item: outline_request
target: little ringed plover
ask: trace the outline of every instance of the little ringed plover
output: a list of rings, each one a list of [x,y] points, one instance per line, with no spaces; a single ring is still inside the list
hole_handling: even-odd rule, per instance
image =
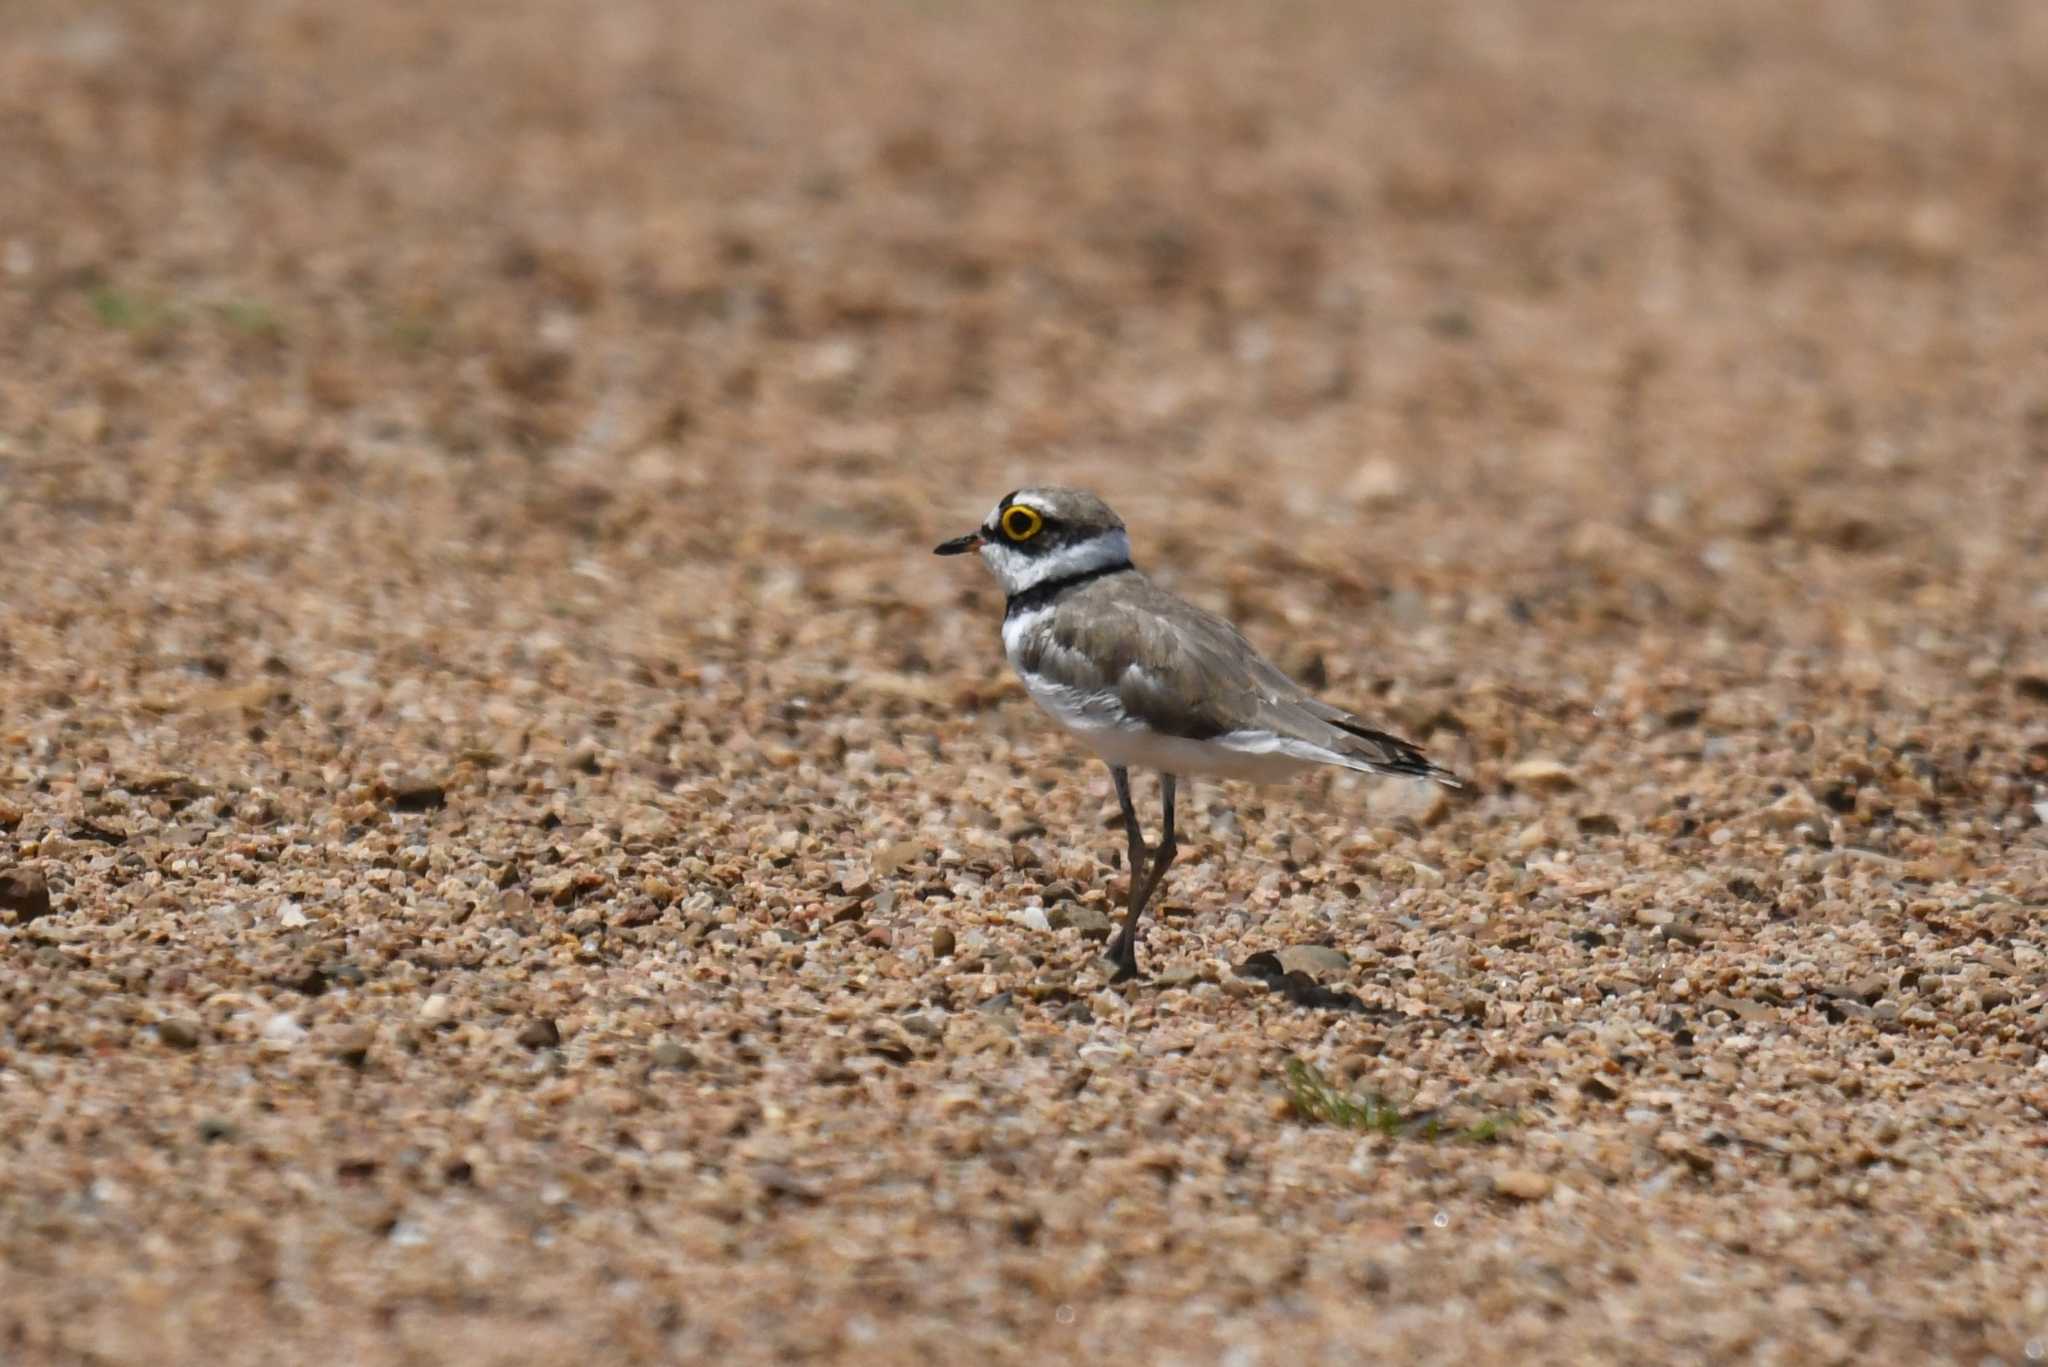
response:
[[[1033,699],[1064,728],[1094,749],[1110,767],[1127,832],[1130,873],[1129,910],[1107,954],[1116,967],[1115,982],[1136,977],[1139,918],[1176,855],[1174,815],[1177,778],[1200,775],[1271,783],[1321,764],[1376,774],[1426,778],[1457,788],[1457,777],[1427,760],[1419,746],[1367,725],[1348,711],[1317,699],[1262,656],[1233,625],[1161,589],[1133,566],[1124,522],[1100,499],[1087,491],[1026,487],[1004,497],[979,528],[935,547],[940,556],[977,551],[1008,595],[1001,632],[1006,654]],[[1157,846],[1147,850],[1131,796],[1128,771],[1145,767],[1160,772],[1164,831]]]

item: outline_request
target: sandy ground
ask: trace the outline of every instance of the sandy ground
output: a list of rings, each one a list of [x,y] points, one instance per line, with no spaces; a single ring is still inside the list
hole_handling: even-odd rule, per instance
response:
[[[12,3],[0,71],[0,1359],[12,1363],[847,1361],[2027,1362],[2048,1354],[2048,573],[2048,9],[2033,3],[933,3]],[[927,553],[1018,483],[1083,482],[1119,506],[1155,575],[1472,781],[1465,799],[1330,776],[1279,789],[1198,785],[1142,984],[1107,991],[1095,936],[1123,893],[1122,838],[1105,771],[1056,737],[1004,669],[989,577]],[[1372,1108],[1349,1129],[1290,1093],[1290,1064]]]

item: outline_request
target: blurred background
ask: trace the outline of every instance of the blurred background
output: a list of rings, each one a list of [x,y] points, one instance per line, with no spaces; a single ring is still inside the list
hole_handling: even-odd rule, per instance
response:
[[[601,603],[640,640],[760,659],[838,607],[875,609],[828,632],[865,650],[890,610],[951,601],[962,587],[918,554],[1027,479],[1094,484],[1134,522],[1143,559],[1198,576],[1255,614],[1276,578],[1302,613],[1326,617],[1395,602],[1401,627],[1513,652],[1524,619],[1879,651],[1963,633],[1994,656],[2008,646],[1986,622],[2033,620],[2048,453],[2048,171],[2048,16],[2029,3],[1509,3],[751,4],[19,4],[0,55],[0,432],[12,595],[191,593],[241,618],[245,654],[343,616],[376,636],[427,622],[457,634],[516,600]],[[790,591],[805,605],[776,628],[755,612]]]

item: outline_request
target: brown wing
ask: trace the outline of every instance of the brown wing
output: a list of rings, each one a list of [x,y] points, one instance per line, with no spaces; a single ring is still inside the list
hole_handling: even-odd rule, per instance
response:
[[[1454,781],[1408,741],[1368,727],[1347,711],[1315,699],[1261,655],[1232,624],[1174,596],[1135,574],[1079,591],[1055,613],[1040,646],[1056,676],[1085,689],[1113,691],[1125,712],[1163,734],[1203,740],[1242,730],[1269,731],[1329,751],[1333,764]]]

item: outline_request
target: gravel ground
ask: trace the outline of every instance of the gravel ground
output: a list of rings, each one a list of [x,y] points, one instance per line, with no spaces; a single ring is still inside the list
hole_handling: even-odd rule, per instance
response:
[[[12,0],[0,72],[0,1348],[7,1363],[842,1360],[2027,1362],[2048,1353],[2048,575],[2048,8],[1988,3],[929,4],[144,4]],[[1056,736],[1005,671],[989,577],[927,552],[1023,482],[1080,482],[1118,505],[1155,574],[1472,781],[1464,798],[1330,775],[1283,789],[1198,785],[1142,983],[1110,991],[1096,954],[1124,877],[1108,774]]]

